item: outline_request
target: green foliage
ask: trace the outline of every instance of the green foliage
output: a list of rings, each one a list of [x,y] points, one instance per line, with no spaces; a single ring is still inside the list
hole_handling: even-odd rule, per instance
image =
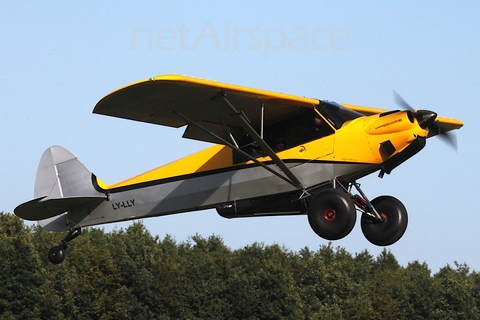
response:
[[[342,248],[324,244],[314,251],[307,247],[295,253],[280,246],[255,243],[240,249],[230,250],[218,236],[203,237],[195,234],[186,242],[178,243],[169,236],[162,239],[151,235],[140,221],[125,229],[106,233],[100,229],[84,229],[81,236],[68,244],[67,258],[60,266],[49,263],[46,255],[50,247],[58,243],[63,235],[46,232],[40,227],[27,227],[15,215],[0,213],[0,319],[244,319],[480,319],[480,273],[470,271],[466,264],[455,263],[455,267],[446,266],[433,276],[425,262],[414,261],[402,268],[391,252],[385,249],[375,258],[366,251],[353,255]]]
[[[457,268],[455,270],[448,265],[440,270],[434,277],[434,287],[438,295],[435,301],[435,308],[433,312],[435,318],[442,319],[479,319],[480,315],[474,293],[478,288],[473,287],[476,283],[475,278],[470,276],[469,268],[464,264],[455,263]]]
[[[39,310],[42,299],[41,285],[42,285],[42,270],[38,254],[35,250],[30,230],[24,226],[22,221],[14,216],[2,212],[0,215],[0,315],[5,319],[37,319],[39,316]]]

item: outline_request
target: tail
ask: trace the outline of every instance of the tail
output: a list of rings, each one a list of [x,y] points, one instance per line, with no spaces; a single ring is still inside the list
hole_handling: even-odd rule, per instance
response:
[[[18,216],[26,220],[31,220],[38,221],[41,226],[48,230],[55,231],[62,231],[70,228],[66,213],[79,208],[93,208],[97,206],[106,199],[106,196],[95,189],[92,182],[93,175],[71,152],[60,146],[52,146],[45,151],[41,158],[37,172],[34,190],[34,199],[18,206],[13,212]]]

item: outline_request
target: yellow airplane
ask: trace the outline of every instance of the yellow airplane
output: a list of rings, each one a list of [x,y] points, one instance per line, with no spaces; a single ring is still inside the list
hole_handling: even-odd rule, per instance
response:
[[[426,110],[415,110],[396,94],[396,99],[405,111],[392,111],[344,104],[272,92],[179,75],[164,75],[136,82],[112,92],[97,103],[94,113],[177,128],[186,126],[183,137],[214,143],[209,148],[116,184],[106,184],[89,171],[71,152],[59,146],[53,146],[46,150],[41,158],[34,188],[34,199],[18,206],[13,212],[22,219],[38,221],[43,228],[52,231],[68,231],[59,245],[50,249],[49,260],[56,265],[64,260],[67,243],[79,235],[82,227],[191,211],[215,208],[220,215],[227,218],[279,215],[306,215],[314,232],[324,239],[333,240],[345,237],[354,227],[357,211],[361,213],[361,231],[371,243],[381,246],[391,245],[401,238],[407,227],[407,212],[401,201],[389,196],[382,196],[370,201],[362,191],[358,179],[375,172],[382,177],[424,148],[427,138],[438,135],[455,147],[455,139],[448,131],[461,128],[464,124],[459,120],[437,117],[436,113]]]

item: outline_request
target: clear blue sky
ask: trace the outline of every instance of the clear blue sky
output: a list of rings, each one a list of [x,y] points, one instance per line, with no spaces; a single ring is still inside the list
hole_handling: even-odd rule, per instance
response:
[[[289,1],[144,1],[133,4],[129,2],[103,1],[95,4],[76,1],[18,2],[2,1],[0,16],[0,123],[2,152],[0,158],[0,211],[12,212],[16,205],[31,199],[38,162],[43,151],[51,145],[62,145],[75,153],[84,164],[105,182],[113,183],[174,160],[205,147],[204,143],[180,139],[183,131],[91,114],[93,107],[104,95],[131,82],[161,74],[177,73],[297,95],[394,110],[392,90],[397,90],[414,108],[435,110],[439,115],[461,119],[466,125],[457,132],[458,152],[453,151],[436,139],[429,139],[426,149],[382,179],[373,175],[359,181],[370,199],[387,193],[403,201],[409,212],[409,224],[406,234],[398,243],[389,247],[402,265],[414,260],[425,261],[434,272],[447,264],[466,262],[472,269],[480,270],[480,256],[478,252],[480,217],[478,184],[480,152],[479,136],[480,32],[480,6],[479,2],[395,1],[305,1],[296,3]],[[225,220],[211,210],[143,220],[149,230],[161,237],[169,233],[180,242],[197,233],[206,237],[213,234],[221,236],[229,247],[237,248],[256,242],[277,243],[295,251],[307,245],[313,250],[328,242],[316,236],[310,228],[306,216]],[[332,243],[354,253],[366,249],[375,256],[383,249],[372,245],[362,236],[358,218],[356,228],[345,239]],[[107,231],[129,225],[122,223],[104,227]]]

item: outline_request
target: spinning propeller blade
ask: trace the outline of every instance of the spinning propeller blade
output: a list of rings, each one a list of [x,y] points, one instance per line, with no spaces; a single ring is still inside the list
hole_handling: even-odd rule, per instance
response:
[[[394,95],[394,99],[396,104],[400,106],[404,109],[411,110],[409,111],[414,111],[414,110],[399,94],[395,91],[393,91]]]
[[[456,151],[457,151],[457,141],[455,135],[446,131],[441,124],[434,121],[437,115],[436,113],[428,110],[416,110],[411,107],[398,93],[394,91],[394,99],[397,105],[401,106],[404,109],[412,111],[420,126],[424,129],[428,128],[429,132],[433,135],[438,135],[440,139]]]

